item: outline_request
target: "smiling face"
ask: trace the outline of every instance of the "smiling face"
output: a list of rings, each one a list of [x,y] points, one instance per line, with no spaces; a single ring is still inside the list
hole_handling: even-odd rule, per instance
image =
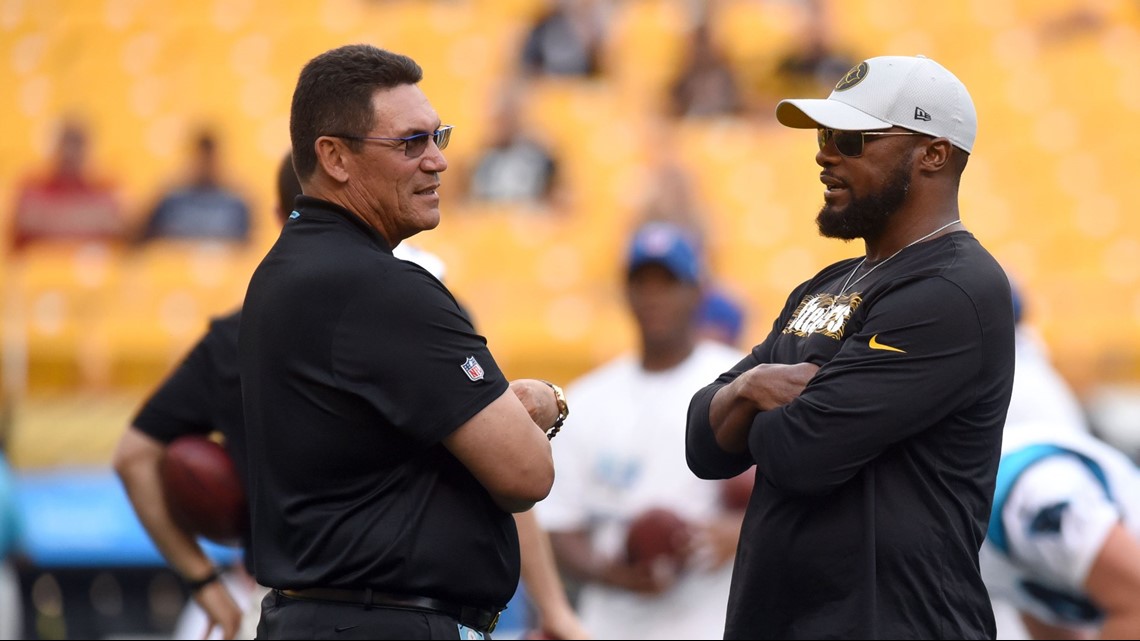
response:
[[[417,157],[407,157],[404,142],[367,140],[361,143],[359,152],[351,154],[353,161],[352,179],[347,187],[353,192],[351,199],[358,214],[386,237],[392,246],[417,233],[435,228],[440,223],[439,198],[440,173],[446,170],[447,162],[440,150],[432,140]],[[372,102],[374,110],[373,128],[361,135],[367,137],[397,138],[435,131],[442,122],[419,86],[406,84],[374,92]]]
[[[910,152],[923,137],[900,136],[896,137],[868,137],[861,156],[849,157],[839,154],[834,142],[830,142],[817,153],[816,161],[824,170],[821,174],[821,180],[825,185],[824,204],[817,217],[817,223],[821,236],[840,239],[875,238],[882,234],[892,217],[906,201],[911,185],[912,156]]]

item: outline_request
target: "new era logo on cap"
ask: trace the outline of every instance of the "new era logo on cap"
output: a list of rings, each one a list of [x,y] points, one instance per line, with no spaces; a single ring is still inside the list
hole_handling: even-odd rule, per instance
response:
[[[777,119],[784,125],[795,128],[826,128],[850,131],[869,131],[886,129],[896,126],[937,137],[945,137],[962,150],[970,153],[976,136],[977,122],[975,108],[969,93],[959,79],[938,63],[923,56],[882,56],[869,59],[852,68],[837,84],[835,89],[827,99],[790,99],[781,101],[776,108]]]

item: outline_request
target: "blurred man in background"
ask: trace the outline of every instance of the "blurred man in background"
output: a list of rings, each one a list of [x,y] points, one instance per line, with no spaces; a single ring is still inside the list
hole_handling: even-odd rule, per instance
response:
[[[218,139],[214,131],[204,130],[194,138],[188,177],[184,184],[171,189],[163,195],[146,221],[142,234],[142,240],[166,239],[173,240],[213,240],[246,242],[250,239],[251,217],[248,205],[234,190],[226,185],[223,179]]]
[[[460,176],[461,187],[472,202],[487,204],[516,204],[557,207],[565,201],[565,190],[561,183],[558,161],[546,144],[528,132],[521,113],[522,101],[521,87],[515,85],[500,92],[487,131],[487,140],[474,159],[469,176]]]
[[[46,176],[29,178],[18,192],[11,237],[12,247],[18,250],[30,244],[44,242],[86,242],[117,243],[125,240],[127,228],[118,198],[109,182],[91,176],[88,169],[89,145],[89,132],[79,120],[69,119],[62,123],[57,142],[53,164]]]
[[[227,449],[243,479],[247,479],[245,439],[240,380],[237,361],[240,314],[239,310],[211,321],[207,332],[178,367],[145,402],[118,444],[113,463],[139,519],[165,559],[185,580],[195,601],[205,614],[207,633],[217,626],[223,638],[235,638],[241,627],[243,638],[252,638],[256,631],[260,599],[255,590],[252,603],[248,596],[251,580],[247,577],[231,578],[228,587],[193,533],[176,523],[162,490],[160,468],[165,447],[177,438],[186,435],[207,435],[220,431]],[[301,189],[292,166],[291,155],[286,155],[278,165],[275,214],[281,223],[286,220]],[[252,562],[248,538],[244,543],[243,562],[248,573]]]
[[[582,377],[568,388],[576,410],[554,452],[559,476],[549,498],[538,506],[540,521],[549,532],[556,557],[565,573],[582,583],[578,605],[585,626],[601,639],[721,638],[725,605],[742,511],[721,504],[721,484],[697,479],[686,471],[683,450],[684,417],[689,398],[702,383],[728,369],[740,359],[741,353],[724,345],[698,338],[697,317],[704,274],[695,239],[675,223],[651,222],[636,231],[625,264],[627,302],[638,331],[638,349]],[[645,512],[661,508],[673,512],[686,527],[660,536],[683,538],[675,556],[642,562],[626,555],[631,526]]]
[[[1020,613],[1024,628],[1034,639],[1094,638],[1140,638],[1140,473],[1132,459],[1091,435],[1076,397],[1049,360],[1024,317],[1024,298],[1015,286],[1013,301],[1018,334],[1015,382],[1005,428],[991,520],[979,560],[989,593],[997,602],[1010,605]],[[1015,621],[998,619],[999,638],[1016,638],[1021,631]]]
[[[1020,612],[1026,628],[1035,639],[1094,638],[1117,639],[1140,639],[1140,471],[1129,457],[1086,433],[1055,422],[1007,423],[989,531],[980,558],[982,572],[991,596],[1008,602]]]

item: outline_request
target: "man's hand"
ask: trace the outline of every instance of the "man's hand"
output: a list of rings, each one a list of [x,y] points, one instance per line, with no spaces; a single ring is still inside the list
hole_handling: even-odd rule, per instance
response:
[[[519,379],[510,382],[510,388],[520,400],[537,426],[544,432],[554,424],[559,415],[558,403],[554,392],[548,384],[538,379]]]
[[[746,450],[750,427],[758,412],[770,410],[788,404],[800,395],[820,367],[806,362],[792,365],[778,364],[760,364],[745,372],[716,393],[710,407],[710,422],[718,445],[726,452],[740,453]]]
[[[740,377],[742,395],[752,400],[757,410],[766,411],[789,403],[800,395],[808,383],[818,370],[819,366],[807,362],[789,365],[781,364],[760,364]]]
[[[238,632],[242,620],[243,612],[234,600],[222,580],[216,580],[203,587],[194,594],[194,598],[206,614],[208,621],[208,626],[202,639],[208,638],[215,627],[220,627],[223,639],[234,639]]]
[[[601,583],[646,595],[661,594],[673,587],[679,579],[682,567],[673,560],[666,557],[659,557],[648,563],[631,564],[619,559],[613,560],[605,566],[599,577]]]

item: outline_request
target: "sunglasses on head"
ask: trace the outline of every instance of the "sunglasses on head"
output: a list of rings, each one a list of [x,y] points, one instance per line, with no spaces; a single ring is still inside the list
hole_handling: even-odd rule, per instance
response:
[[[846,157],[858,157],[862,155],[867,136],[893,136],[926,135],[921,133],[908,131],[902,132],[853,131],[817,128],[817,140],[820,150],[824,149],[829,141],[834,140],[836,147],[840,154]]]
[[[414,158],[419,156],[426,150],[429,139],[433,140],[440,150],[445,149],[448,145],[453,127],[452,125],[444,125],[432,132],[425,132],[403,137],[382,137],[354,136],[339,134],[328,134],[329,136],[360,141],[393,141],[404,146],[405,157]]]

